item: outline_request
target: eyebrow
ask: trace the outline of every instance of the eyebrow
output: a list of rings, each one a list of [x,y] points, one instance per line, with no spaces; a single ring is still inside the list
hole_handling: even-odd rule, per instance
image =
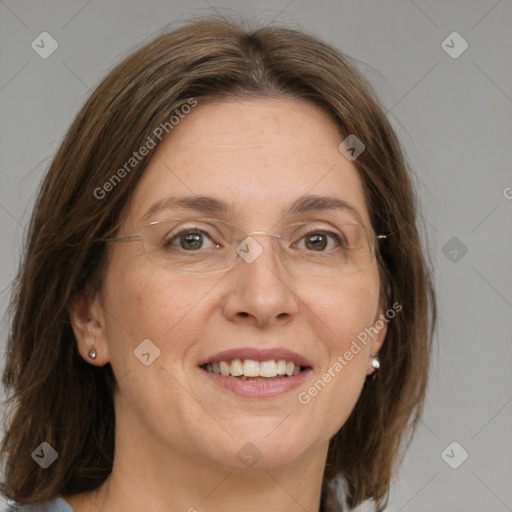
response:
[[[155,202],[146,212],[143,216],[144,220],[161,211],[174,208],[181,208],[202,213],[217,215],[232,215],[235,210],[234,202],[228,202],[209,196],[196,195],[194,196],[171,196]],[[358,210],[348,202],[338,198],[329,196],[311,195],[305,195],[298,198],[280,212],[281,217],[306,213],[334,210],[344,210],[350,212],[357,220],[360,224],[364,224],[362,217]]]
[[[195,211],[217,215],[224,214],[232,214],[234,210],[234,205],[213,197],[196,195],[194,196],[171,196],[155,202],[146,212],[142,218],[146,219],[163,210],[175,208],[182,208]]]
[[[306,195],[300,197],[289,206],[281,211],[281,215],[297,214],[333,210],[344,210],[350,212],[355,216],[359,223],[364,224],[362,217],[358,210],[351,204],[344,200],[335,197],[314,195]]]

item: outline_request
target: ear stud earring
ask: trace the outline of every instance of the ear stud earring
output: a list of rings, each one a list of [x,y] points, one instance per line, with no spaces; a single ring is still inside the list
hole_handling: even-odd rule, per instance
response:
[[[97,356],[97,352],[95,348],[94,347],[89,350],[88,355],[91,360],[95,360]]]
[[[376,379],[377,371],[380,367],[379,353],[374,353],[370,355],[373,358],[371,364],[375,371],[373,372],[372,377],[372,381]]]

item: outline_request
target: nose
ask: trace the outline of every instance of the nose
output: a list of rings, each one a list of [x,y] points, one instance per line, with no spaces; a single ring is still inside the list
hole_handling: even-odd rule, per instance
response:
[[[224,305],[224,314],[230,321],[251,323],[259,327],[270,325],[283,325],[289,322],[299,312],[299,301],[293,289],[294,279],[290,273],[286,271],[278,255],[280,249],[276,239],[271,236],[258,236],[266,233],[256,232],[247,237],[236,250],[240,257],[230,271],[227,296]]]

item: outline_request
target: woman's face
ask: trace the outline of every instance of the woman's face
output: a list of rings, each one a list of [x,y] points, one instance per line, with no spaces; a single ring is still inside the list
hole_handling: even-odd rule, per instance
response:
[[[117,427],[144,437],[144,442],[171,454],[181,454],[216,466],[242,467],[259,458],[258,467],[273,467],[294,462],[312,453],[325,453],[329,440],[346,421],[359,396],[367,374],[372,373],[370,353],[378,351],[385,335],[385,328],[355,351],[353,341],[377,320],[379,313],[379,280],[375,258],[362,270],[350,274],[328,276],[292,270],[287,259],[278,257],[278,238],[255,234],[248,245],[256,259],[239,257],[231,269],[220,273],[178,273],[148,258],[141,240],[109,245],[109,264],[101,295],[96,301],[98,324],[94,342],[99,354],[97,364],[111,363],[118,385],[116,400]],[[119,236],[138,235],[145,224],[174,217],[217,218],[237,225],[245,232],[275,232],[286,223],[311,223],[317,229],[331,230],[341,222],[362,222],[373,237],[360,179],[353,164],[337,149],[343,138],[323,111],[301,100],[268,100],[264,99],[198,104],[158,146],[130,202]],[[283,376],[266,382],[212,373],[203,364],[224,361],[241,360],[241,369],[249,374],[256,361],[282,360],[299,363],[308,368],[296,376]],[[283,216],[294,202],[311,195],[348,202],[358,213],[345,208],[310,208],[321,201],[304,203],[311,207]],[[170,197],[199,199],[203,195],[231,208],[204,211],[161,203]],[[316,251],[324,239],[305,238],[295,250]],[[273,371],[284,363],[266,363],[259,368]],[[213,251],[210,240],[203,237],[203,249]],[[194,250],[194,243],[178,250]]]

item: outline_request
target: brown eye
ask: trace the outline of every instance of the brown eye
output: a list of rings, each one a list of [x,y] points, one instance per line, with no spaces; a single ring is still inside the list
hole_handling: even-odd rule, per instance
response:
[[[305,244],[308,249],[316,251],[322,251],[326,248],[328,243],[327,236],[324,234],[315,234],[311,235],[308,235],[304,238],[306,239]]]
[[[164,243],[164,247],[171,250],[196,251],[207,247],[209,241],[211,245],[211,238],[206,231],[199,229],[187,229],[179,232],[175,235],[167,239]]]
[[[334,232],[312,231],[304,235],[303,235],[299,242],[292,244],[297,248],[306,250],[312,252],[326,252],[338,248],[342,245],[340,241],[340,237]]]
[[[203,245],[203,234],[198,232],[190,232],[185,234],[180,235],[179,239],[179,243],[180,247],[186,250],[196,250],[200,249]]]

